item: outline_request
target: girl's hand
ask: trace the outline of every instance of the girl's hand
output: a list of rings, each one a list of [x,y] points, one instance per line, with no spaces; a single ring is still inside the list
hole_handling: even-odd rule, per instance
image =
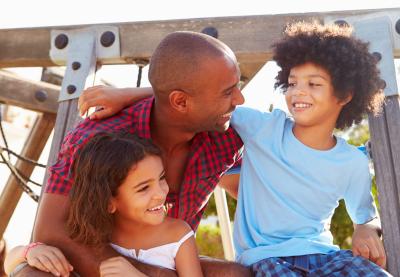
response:
[[[29,265],[43,271],[52,273],[55,276],[69,276],[69,274],[73,269],[72,265],[69,263],[63,254],[58,248],[42,244],[40,244],[33,247],[29,248],[26,254],[26,260]]]
[[[114,257],[103,261],[100,265],[100,276],[103,277],[119,276],[140,277],[145,277],[146,275],[137,270],[133,265],[124,258],[119,256],[120,257]]]

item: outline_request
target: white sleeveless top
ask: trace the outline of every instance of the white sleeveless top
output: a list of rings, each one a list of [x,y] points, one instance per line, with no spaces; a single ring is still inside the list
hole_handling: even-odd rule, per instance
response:
[[[179,241],[167,244],[162,245],[148,249],[139,249],[136,256],[136,249],[128,249],[115,244],[109,243],[113,248],[122,255],[127,257],[136,259],[142,262],[153,265],[159,266],[170,269],[175,270],[175,258],[178,251],[181,245],[189,238],[194,235],[194,231],[190,231],[182,237]]]

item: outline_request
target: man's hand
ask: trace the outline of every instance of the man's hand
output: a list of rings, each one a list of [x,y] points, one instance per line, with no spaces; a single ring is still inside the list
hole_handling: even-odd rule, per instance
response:
[[[356,224],[354,230],[352,242],[352,247],[353,255],[357,256],[361,256],[372,261],[381,267],[386,269],[386,256],[383,244],[381,239],[379,238],[378,233],[379,228],[376,224],[370,223],[364,224]]]
[[[100,277],[119,276],[140,277],[144,277],[148,276],[144,274],[139,271],[129,262],[124,258],[122,257],[115,257],[107,259],[100,264]]]

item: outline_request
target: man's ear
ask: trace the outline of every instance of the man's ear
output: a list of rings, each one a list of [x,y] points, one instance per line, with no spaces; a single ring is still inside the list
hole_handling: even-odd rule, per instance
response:
[[[183,91],[179,90],[173,90],[169,95],[169,101],[172,108],[180,112],[186,113],[188,106],[188,99],[189,95]]]
[[[348,92],[347,96],[342,100],[340,100],[340,104],[341,106],[345,106],[347,104],[352,100],[353,96],[353,92]]]

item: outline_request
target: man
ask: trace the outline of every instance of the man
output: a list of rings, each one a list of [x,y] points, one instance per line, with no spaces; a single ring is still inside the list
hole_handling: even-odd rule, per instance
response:
[[[69,205],[68,193],[73,186],[73,178],[70,174],[70,167],[74,156],[93,133],[102,131],[128,130],[142,137],[150,139],[162,149],[167,181],[170,188],[167,200],[170,204],[169,215],[186,220],[193,229],[197,228],[209,197],[223,174],[240,160],[240,150],[242,143],[234,130],[228,127],[231,115],[236,106],[243,103],[244,99],[238,87],[240,73],[236,59],[231,49],[221,42],[207,35],[190,32],[175,32],[163,39],[152,56],[149,72],[149,77],[154,93],[154,98],[148,98],[130,106],[120,113],[108,119],[95,121],[85,120],[66,136],[56,163],[50,169],[50,177],[40,204],[38,215],[34,230],[34,241],[40,241],[60,248],[72,264],[77,272],[83,276],[97,276],[100,262],[105,259],[117,255],[111,248],[105,250],[98,255],[94,255],[92,250],[71,240],[64,228]],[[249,276],[249,270],[234,263],[214,262],[202,262],[203,270],[206,276]],[[138,269],[152,276],[166,276],[167,272],[150,266],[135,263]],[[222,185],[227,181],[221,180]]]

